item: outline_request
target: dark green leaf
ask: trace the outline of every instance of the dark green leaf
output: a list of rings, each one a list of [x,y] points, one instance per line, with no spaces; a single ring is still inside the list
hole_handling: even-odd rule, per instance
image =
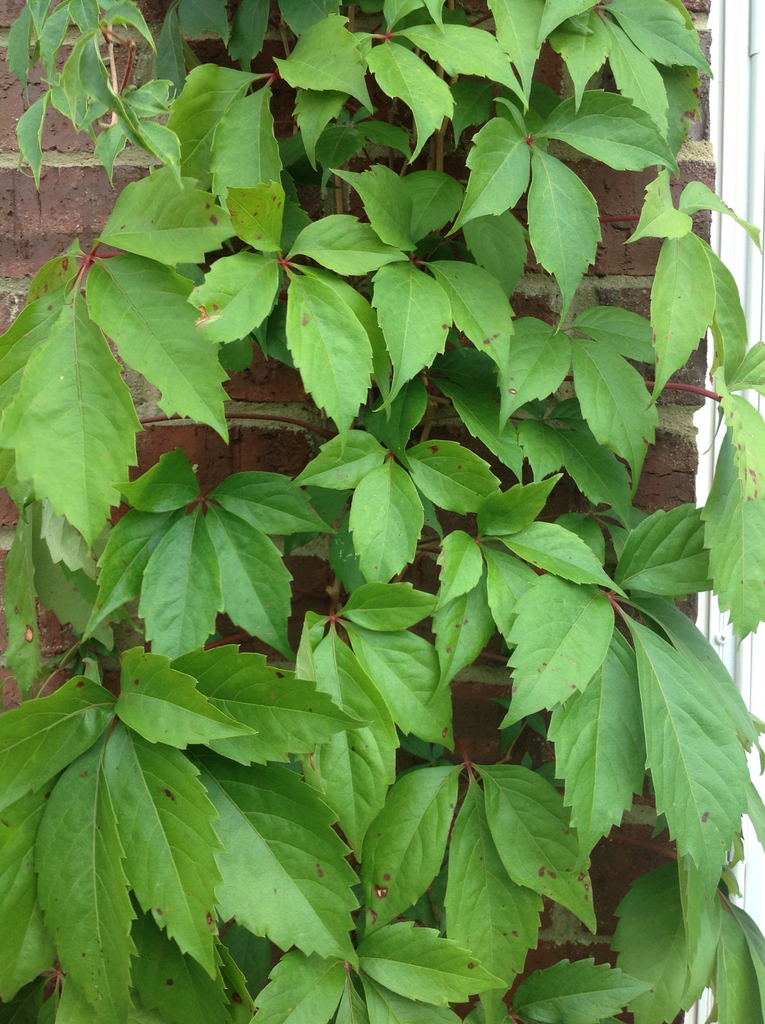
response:
[[[357,879],[344,858],[347,848],[331,828],[335,817],[323,801],[294,773],[278,766],[247,768],[211,755],[202,761],[202,779],[221,819],[215,826],[227,851],[218,857],[225,884],[217,890],[222,918],[233,918],[256,934],[267,935],[284,949],[296,945],[305,952],[355,961],[355,956],[348,934],[352,924],[350,912],[356,905],[349,888]]]
[[[477,386],[471,388],[462,386],[451,381],[439,378],[438,385],[444,394],[451,398],[455,409],[469,432],[480,441],[507,466],[511,469],[516,477],[521,477],[523,458],[523,453],[518,443],[516,428],[509,421],[500,427],[500,411],[490,392]]]
[[[361,174],[338,170],[334,171],[341,179],[352,185],[361,198],[370,223],[383,242],[394,247],[409,251],[414,250],[415,244],[411,237],[411,226],[413,218],[413,210],[412,201],[403,180],[393,171],[384,164],[377,163]]]
[[[433,629],[436,635],[436,648],[441,666],[441,686],[451,681],[460,670],[475,660],[495,631],[494,621],[488,603],[486,582],[482,579],[476,587],[445,605],[438,608],[433,618]]]
[[[295,113],[306,154],[312,166],[316,168],[316,145],[328,123],[338,117],[348,97],[346,93],[331,91],[315,91],[308,89],[301,89],[298,94],[295,104]]]
[[[494,117],[475,136],[467,161],[471,172],[462,209],[452,229],[456,230],[474,219],[488,215],[500,215],[514,206],[528,186],[530,170],[530,148],[522,131],[511,121],[503,117]]]
[[[594,932],[596,923],[593,908],[589,875],[583,867],[579,842],[569,828],[569,815],[563,804],[563,798],[551,784],[529,769],[512,765],[497,765],[479,769],[485,784],[487,818],[491,833],[502,861],[511,879],[518,885],[524,885],[564,905],[574,913]]]
[[[143,512],[163,513],[173,511],[189,504],[199,495],[199,485],[195,474],[183,449],[177,447],[174,451],[161,456],[158,463],[132,483],[124,483],[119,486],[133,508]]]
[[[571,822],[576,828],[583,849],[588,850],[616,824],[620,824],[623,812],[631,806],[634,793],[641,793],[645,772],[645,745],[641,725],[641,714],[635,655],[618,632],[614,631],[605,659],[583,693],[575,693],[562,705],[554,710],[548,736],[555,743],[556,774],[565,779],[565,803],[571,807]]]
[[[0,807],[6,807],[31,792],[35,792],[66,766],[95,743],[114,716],[114,697],[101,686],[82,677],[75,677],[50,696],[25,702],[18,708],[0,715]]]
[[[6,559],[4,589],[5,615],[8,632],[6,652],[6,665],[11,669],[23,695],[29,694],[39,670],[41,658],[37,603],[34,581],[33,544],[33,524],[28,510],[23,510],[20,515],[12,545]]]
[[[447,24],[442,27],[424,24],[401,30],[401,34],[407,37],[416,46],[421,48],[451,76],[463,74],[488,78],[504,85],[517,94],[521,94],[520,86],[507,55],[493,36],[479,29],[455,24]]]
[[[426,170],[411,173],[405,176],[403,182],[407,193],[411,199],[413,208],[411,231],[412,237],[417,241],[432,232],[438,231],[455,217],[462,203],[463,191],[456,179],[442,171]]]
[[[215,886],[222,881],[214,856],[223,849],[212,825],[216,813],[197,777],[198,771],[183,754],[163,743],[149,742],[120,723],[111,736],[105,753],[104,770],[114,807],[118,833],[125,852],[125,872],[144,912],[151,912],[158,927],[167,929],[167,937],[175,939],[182,951],[191,955],[212,978],[215,974],[214,939],[209,923],[215,908]]]
[[[217,503],[264,533],[287,535],[297,533],[329,532],[331,528],[320,519],[309,503],[309,496],[305,491],[295,488],[290,478],[276,473],[247,472],[234,474],[225,479],[210,495]]]
[[[493,97],[493,88],[490,82],[482,82],[469,79],[462,79],[452,84],[451,90],[454,101],[454,111],[452,117],[452,123],[456,144],[459,145],[462,133],[468,126],[481,126],[488,121],[492,113]]]
[[[103,770],[105,739],[77,758],[58,781],[47,803],[37,837],[36,856],[40,902],[44,910],[48,930],[56,935],[57,952],[62,966],[82,989],[88,1001],[98,1009],[100,1018],[114,1024],[125,1019],[129,1007],[130,957],[135,950],[129,934],[134,916],[123,866],[124,855],[117,831],[115,813]]]
[[[537,577],[531,568],[519,559],[502,551],[483,545],[482,549],[487,567],[487,598],[495,622],[500,633],[506,638],[517,615],[517,602],[530,587],[534,585]]]
[[[626,358],[650,363],[654,361],[651,326],[649,321],[634,312],[618,307],[604,305],[593,307],[579,314],[574,321],[575,328],[603,345],[609,346]]]
[[[401,776],[388,793],[385,805],[370,825],[363,844],[363,875],[367,920],[366,934],[388,923],[414,903],[430,885],[441,866],[457,801],[459,767],[442,766],[423,768]]]
[[[369,1024],[457,1024],[460,1018],[448,1008],[433,1006],[414,999],[410,999],[374,982],[371,978],[363,977],[363,980]],[[352,1024],[357,1024],[357,1020],[354,1016]],[[341,1024],[339,1015],[337,1024]]]
[[[630,523],[630,483],[628,471],[612,452],[601,446],[588,434],[571,430],[558,432],[563,448],[565,467],[581,491],[596,505],[603,503],[610,505],[617,516],[623,523]]]
[[[370,434],[359,430],[351,430],[343,438],[338,437],[324,443],[321,447],[320,454],[314,458],[296,479],[296,483],[341,490],[357,487],[368,473],[382,465],[385,458],[385,450],[376,438]]]
[[[367,412],[365,419],[365,425],[381,443],[401,454],[409,441],[412,431],[423,419],[427,410],[428,400],[427,390],[420,377],[415,377],[405,385],[387,408]]]
[[[463,231],[466,244],[478,264],[495,276],[509,298],[513,295],[526,263],[528,252],[525,232],[519,221],[507,210],[495,216],[477,217],[464,224]]]
[[[336,13],[339,6],[339,0],[280,0],[279,9],[292,30],[299,36],[309,28],[328,16]]]
[[[548,475],[561,469],[564,460],[563,447],[560,436],[560,431],[546,423],[530,419],[524,419],[518,425],[518,437],[523,449],[524,456],[528,461],[534,475],[534,480],[538,482]]]
[[[208,30],[217,32],[225,41],[228,37],[228,23],[224,0],[180,0],[178,11],[183,31],[191,35],[198,35]]]
[[[246,69],[262,49],[268,22],[269,5],[267,0],[242,0],[233,21],[228,48],[232,58],[236,60]]]
[[[757,974],[745,935],[732,912],[725,910],[721,916],[721,928],[716,960],[715,992],[720,1024],[731,1024],[742,1021],[762,1022],[764,1012]]]

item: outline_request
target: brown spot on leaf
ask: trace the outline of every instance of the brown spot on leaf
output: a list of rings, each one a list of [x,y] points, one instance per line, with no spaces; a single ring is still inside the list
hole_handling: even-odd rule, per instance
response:
[[[163,916],[163,912],[162,908],[157,907],[154,912],[159,916]]]
[[[475,965],[475,964],[471,962],[467,964],[468,968],[469,969],[474,969]]]
[[[448,727],[447,727],[442,730],[442,737],[445,738],[448,736]]]
[[[166,981],[166,986],[173,986],[174,984],[174,979],[170,978],[169,977]]]
[[[706,822],[709,818],[709,811],[705,811],[702,815],[701,819],[702,823],[706,823]]]
[[[437,445],[432,444],[428,446],[432,454],[436,454],[439,450],[439,446]]]
[[[77,681],[76,688],[83,688],[84,686],[84,680]]]
[[[310,319],[308,315],[304,313],[302,317],[301,322],[304,327],[308,325]]]
[[[382,899],[386,898],[389,892],[388,887],[383,886],[375,885],[374,890],[377,898]]]
[[[84,778],[88,776],[89,772],[87,770],[82,773],[81,772],[80,778]]]
[[[7,827],[10,827],[10,823],[8,820],[2,819],[2,824]]]
[[[383,877],[385,881],[389,881],[391,880],[391,876],[389,873],[385,873],[383,876]]]
[[[27,625],[25,632],[24,638],[26,642],[32,642],[34,639],[34,632],[31,625]]]
[[[208,926],[212,926],[214,922],[214,920],[212,914],[208,911],[206,914],[206,918]]]
[[[215,215],[211,215],[209,219],[211,223],[215,226],[217,226],[219,222],[218,223],[218,219]]]
[[[324,877],[324,873],[322,868],[321,867],[320,863],[317,862],[316,865],[317,872],[319,877],[322,878]]]
[[[167,788],[160,788],[160,792],[162,792],[170,799],[175,803],[175,797],[171,790]]]
[[[238,992],[234,991],[231,996],[232,1002],[239,1005],[243,1003],[242,996]]]

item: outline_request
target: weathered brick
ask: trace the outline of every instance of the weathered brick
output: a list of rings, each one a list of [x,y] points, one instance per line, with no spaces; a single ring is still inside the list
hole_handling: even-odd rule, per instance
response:
[[[11,526],[16,524],[18,520],[18,509],[8,493],[4,488],[0,488],[0,526]]]
[[[23,85],[11,71],[6,61],[1,61],[0,66],[0,102],[3,112],[0,122],[0,149],[18,151],[16,128],[19,119],[26,110],[48,88],[43,84],[44,70],[40,64],[33,67],[29,77],[29,96],[25,98]],[[42,140],[42,150],[65,152],[85,151],[92,153],[95,147],[86,133],[77,133],[69,120],[51,106],[47,112]],[[63,47],[57,63],[60,71],[71,51],[71,47]]]
[[[4,333],[9,328],[23,308],[26,300],[26,293],[21,291],[0,291],[0,334]]]
[[[260,348],[255,345],[253,360],[249,368],[243,372],[231,374],[231,378],[224,386],[230,398],[239,401],[293,402],[307,402],[307,397],[299,373],[285,364],[274,358],[267,359]]]
[[[19,277],[32,275],[44,261],[62,253],[77,236],[86,252],[105,224],[117,195],[127,184],[144,176],[147,170],[137,167],[117,167],[114,174],[114,191],[110,188],[106,172],[100,167],[44,167],[39,192],[35,189],[34,181],[17,170],[0,169],[0,223],[4,224],[0,244],[0,276]]]
[[[657,444],[649,447],[640,482],[635,498],[635,505],[650,513],[662,509],[669,509],[695,500],[695,476],[698,465],[698,455],[696,447],[685,439],[663,431],[657,431]]]

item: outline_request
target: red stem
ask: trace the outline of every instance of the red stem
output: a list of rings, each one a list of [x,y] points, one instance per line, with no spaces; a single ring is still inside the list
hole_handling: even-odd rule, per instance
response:
[[[635,222],[639,221],[641,215],[634,214],[632,215],[604,216],[599,216],[599,222],[605,224],[627,222]]]
[[[266,414],[235,412],[229,412],[225,413],[226,420],[243,419],[281,422],[291,424],[311,431],[327,439],[334,438],[335,434],[324,428],[298,419],[272,414]],[[143,427],[150,424],[184,420],[192,418],[175,415],[171,416],[163,416],[145,417],[139,421]]]
[[[720,402],[723,398],[717,393],[702,387],[694,385],[669,381],[664,386],[665,390],[669,390],[682,391],[695,394]],[[644,380],[646,386],[652,389],[656,386],[656,380]],[[573,375],[567,375],[564,380],[573,382],[575,379]]]
[[[608,836],[609,839],[641,847],[671,859],[678,860],[676,852],[663,849],[655,845],[617,833],[613,833]]]

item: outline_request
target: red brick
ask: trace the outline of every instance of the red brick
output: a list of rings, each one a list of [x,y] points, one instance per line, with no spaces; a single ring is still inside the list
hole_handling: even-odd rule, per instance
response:
[[[0,149],[18,151],[16,128],[19,119],[26,110],[48,88],[43,84],[44,70],[40,64],[36,65],[29,74],[29,97],[25,99],[23,86],[4,60],[0,65],[0,104],[2,104],[3,116],[0,122]],[[77,133],[69,120],[51,106],[46,115],[42,141],[43,150],[66,152],[82,151],[93,152],[94,146],[87,133]],[[71,51],[71,47],[64,47],[57,63],[60,71]]]
[[[657,431],[657,444],[649,447],[640,482],[634,501],[636,506],[650,513],[662,509],[669,509],[695,500],[695,476],[698,465],[698,455],[696,447],[685,439],[663,431]]]
[[[77,236],[86,251],[105,224],[117,195],[127,184],[144,176],[147,172],[141,167],[120,167],[114,170],[114,191],[110,188],[105,170],[99,167],[45,167],[43,171],[39,194],[35,188],[34,181],[16,170],[0,170],[0,222],[4,225],[0,240],[0,277],[23,277],[34,273],[42,263],[64,251]]]
[[[307,397],[299,373],[273,357],[267,360],[261,349],[255,345],[253,361],[249,368],[243,372],[232,374],[230,380],[224,386],[230,398],[240,401],[294,402],[307,402]]]
[[[16,524],[18,520],[18,509],[8,493],[4,488],[0,488],[0,526],[11,526]]]

